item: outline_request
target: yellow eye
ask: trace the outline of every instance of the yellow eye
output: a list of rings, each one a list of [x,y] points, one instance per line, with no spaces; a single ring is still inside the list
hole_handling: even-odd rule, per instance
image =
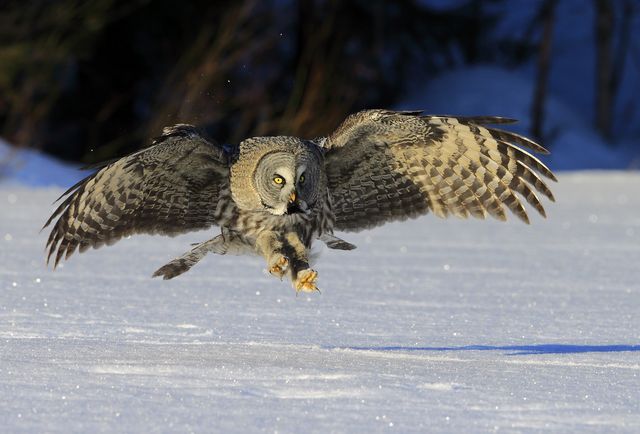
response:
[[[299,179],[299,183],[303,184],[305,180],[305,178],[304,174],[302,175],[301,175]]]
[[[285,180],[280,176],[275,176],[273,180],[274,183],[278,185],[280,185],[284,184]]]

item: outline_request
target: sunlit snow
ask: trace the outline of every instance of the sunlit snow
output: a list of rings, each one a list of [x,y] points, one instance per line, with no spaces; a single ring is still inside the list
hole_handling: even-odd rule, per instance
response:
[[[335,431],[464,432],[499,429],[520,430],[552,428],[562,432],[639,431],[640,423],[640,175],[620,172],[564,174],[555,188],[557,203],[548,205],[549,219],[533,218],[530,227],[518,222],[440,220],[431,216],[358,234],[341,234],[360,248],[350,252],[322,251],[317,267],[322,294],[295,294],[291,286],[266,275],[258,258],[209,256],[184,276],[168,282],[149,277],[156,268],[212,234],[204,232],[173,238],[138,236],[75,257],[54,272],[44,266],[46,232],[38,233],[61,190],[0,185],[0,414],[4,432],[130,431],[325,432]]]

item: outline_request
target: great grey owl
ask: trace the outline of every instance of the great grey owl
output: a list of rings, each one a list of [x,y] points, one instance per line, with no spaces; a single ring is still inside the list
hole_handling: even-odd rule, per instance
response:
[[[55,257],[54,268],[63,257],[68,258],[78,247],[80,252],[115,242],[124,236],[140,233],[173,235],[218,226],[222,232],[157,270],[154,275],[169,279],[187,271],[207,253],[230,254],[257,253],[265,258],[269,273],[281,278],[287,276],[297,291],[316,291],[317,272],[309,267],[309,250],[316,239],[322,240],[329,248],[349,250],[356,247],[336,237],[334,231],[357,231],[378,226],[390,221],[412,218],[431,212],[440,217],[454,216],[484,218],[488,215],[505,221],[505,207],[522,220],[529,223],[522,198],[544,217],[545,213],[536,191],[553,201],[554,197],[540,175],[555,181],[554,174],[539,160],[520,147],[526,147],[540,153],[548,153],[544,148],[521,135],[486,126],[514,122],[502,117],[462,117],[423,115],[418,111],[367,110],[351,115],[328,137],[312,140],[289,137],[257,137],[244,140],[238,146],[220,145],[203,138],[193,126],[181,124],[166,128],[150,147],[104,165],[60,196],[66,198],[48,220],[45,227],[58,217],[47,242],[48,258]]]

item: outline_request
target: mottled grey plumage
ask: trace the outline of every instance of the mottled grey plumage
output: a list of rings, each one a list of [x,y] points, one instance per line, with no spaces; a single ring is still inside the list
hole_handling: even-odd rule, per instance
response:
[[[421,116],[421,112],[396,112],[384,110],[369,110],[350,115],[331,136],[312,141],[289,137],[258,137],[245,140],[236,147],[222,146],[207,141],[192,126],[182,125],[166,128],[150,147],[106,165],[67,191],[66,198],[46,223],[45,228],[58,216],[48,241],[48,258],[55,257],[54,264],[76,251],[112,243],[132,233],[173,234],[220,226],[223,233],[201,244],[159,269],[154,275],[172,278],[188,270],[209,252],[224,254],[258,253],[266,259],[270,272],[280,277],[289,276],[297,290],[316,290],[317,273],[309,268],[309,249],[316,238],[331,248],[348,250],[356,247],[334,236],[332,231],[356,231],[433,212],[440,217],[455,216],[506,219],[505,207],[525,222],[529,222],[522,198],[544,217],[545,213],[537,192],[554,201],[552,193],[541,177],[556,180],[550,170],[522,147],[541,153],[548,153],[543,147],[521,135],[485,126],[514,122],[500,117]]]

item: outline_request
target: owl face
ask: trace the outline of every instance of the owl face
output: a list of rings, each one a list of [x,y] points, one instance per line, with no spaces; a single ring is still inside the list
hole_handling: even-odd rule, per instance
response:
[[[319,171],[319,166],[316,156],[311,153],[272,152],[262,157],[254,174],[254,183],[263,209],[275,215],[290,215],[300,213],[309,213],[315,205],[317,192],[316,187]]]

